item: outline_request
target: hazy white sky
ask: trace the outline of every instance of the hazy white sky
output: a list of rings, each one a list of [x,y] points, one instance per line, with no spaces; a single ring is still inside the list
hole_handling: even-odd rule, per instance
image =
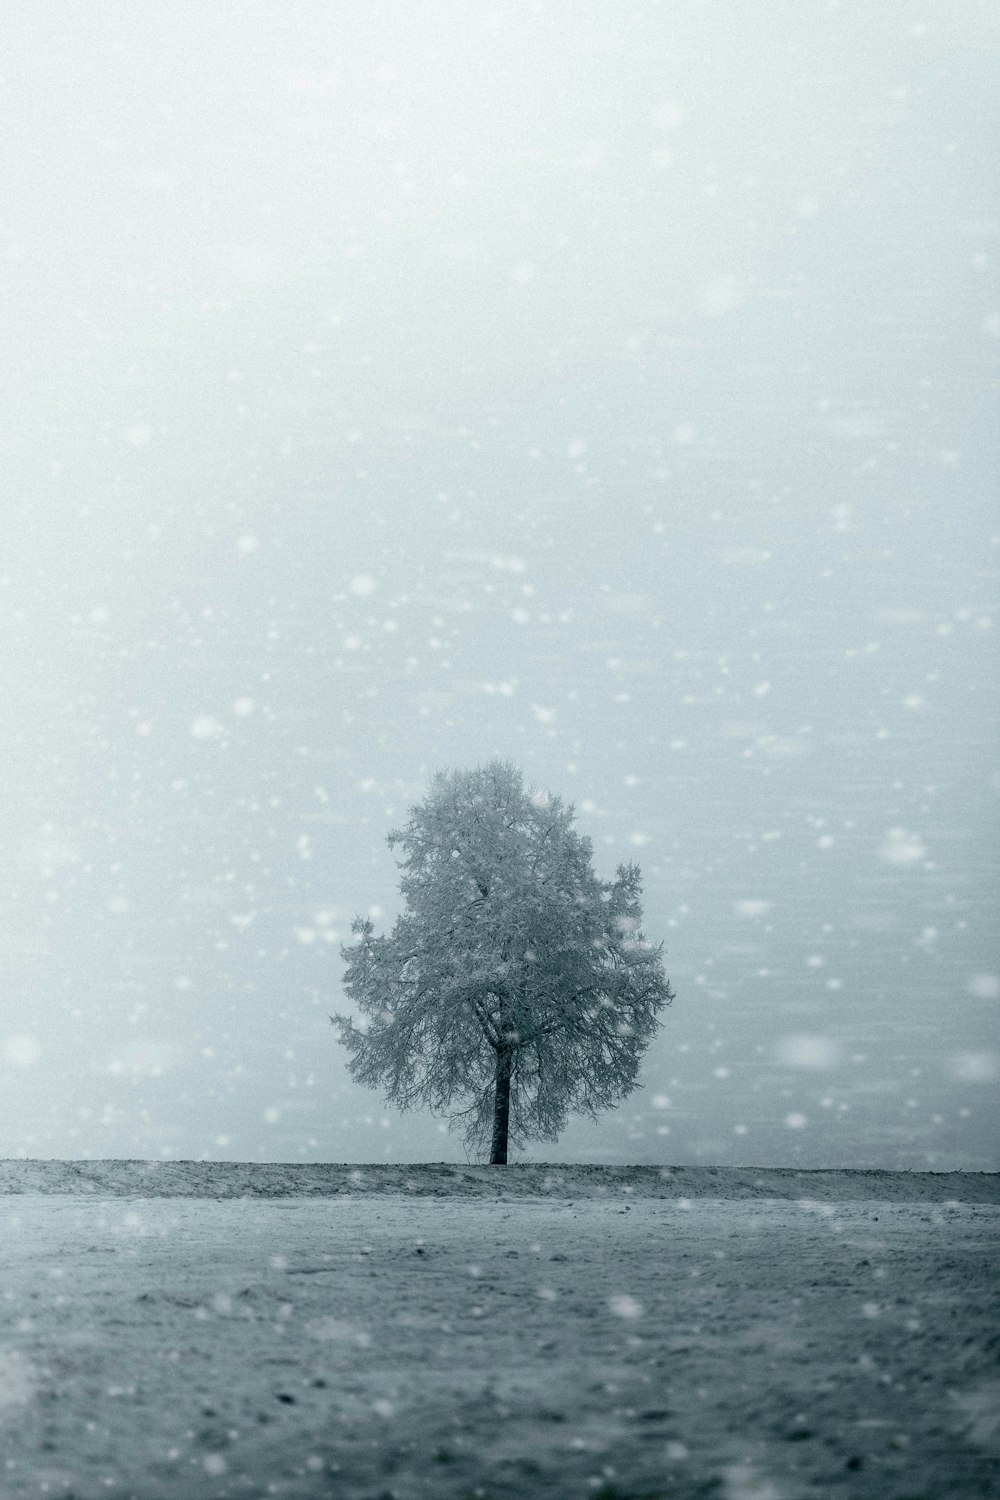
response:
[[[438,769],[509,755],[533,781],[573,799],[603,874],[629,856],[644,865],[648,934],[666,940],[677,999],[630,1102],[532,1155],[607,1160],[997,1166],[998,1040],[996,688],[998,233],[1000,11],[984,0],[624,4],[56,4],[38,0],[12,17],[2,59],[0,251],[0,587],[4,772],[0,888],[0,1154],[378,1159],[461,1156],[461,1141],[352,1087],[326,1014],[343,1006],[337,945],[356,910],[396,911],[395,866],[383,840]]]

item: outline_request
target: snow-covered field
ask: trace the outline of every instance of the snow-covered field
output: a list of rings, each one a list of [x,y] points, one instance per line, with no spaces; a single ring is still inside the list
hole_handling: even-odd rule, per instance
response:
[[[813,1495],[946,1500],[1000,1493],[1000,1388],[997,1259],[1000,1201],[996,1176],[828,1173],[590,1168],[303,1168],[247,1164],[0,1163],[0,1492],[5,1498],[179,1497],[442,1497],[716,1497],[720,1500],[802,1500]],[[326,1172],[325,1196],[307,1175]]]

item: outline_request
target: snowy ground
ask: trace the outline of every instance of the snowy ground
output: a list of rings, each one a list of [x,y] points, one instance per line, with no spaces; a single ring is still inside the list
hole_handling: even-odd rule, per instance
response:
[[[0,1160],[0,1194],[21,1193],[203,1197],[217,1198],[408,1194],[416,1196],[597,1198],[623,1197],[817,1200],[821,1201],[970,1202],[1000,1203],[1000,1174],[985,1172],[898,1172],[869,1170],[683,1166],[674,1167],[523,1163],[503,1169],[446,1163],[398,1164],[319,1164],[135,1160],[24,1160]]]
[[[157,1187],[136,1188],[140,1164],[0,1163],[0,1492],[5,1498],[216,1497],[522,1497],[715,1497],[719,1500],[802,1500],[813,1495],[948,1500],[1000,1492],[1000,1296],[995,1275],[1000,1208],[996,1177],[678,1171],[674,1179],[627,1169],[357,1168],[330,1168],[326,1196],[240,1196],[208,1178],[219,1171],[246,1193],[289,1193],[304,1168],[173,1164],[153,1172]]]

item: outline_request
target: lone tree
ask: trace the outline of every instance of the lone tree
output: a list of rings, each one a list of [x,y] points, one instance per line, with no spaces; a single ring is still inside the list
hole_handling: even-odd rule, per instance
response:
[[[472,771],[440,773],[404,828],[389,834],[389,846],[401,848],[401,891],[407,906],[388,937],[375,935],[370,919],[355,919],[352,944],[343,948],[346,993],[362,1013],[361,1024],[341,1015],[331,1017],[349,1051],[352,1077],[366,1086],[382,1086],[388,1100],[404,1109],[420,1103],[463,1122],[470,1149],[489,1149],[491,1165],[507,1163],[509,1142],[556,1138],[572,1109],[596,1117],[635,1088],[640,1059],[657,1027],[657,1012],[674,998],[662,967],[662,947],[649,944],[641,934],[640,873],[636,864],[621,865],[613,882],[600,881],[591,867],[592,844],[573,828],[573,809],[560,800],[528,791],[516,766],[496,760]]]

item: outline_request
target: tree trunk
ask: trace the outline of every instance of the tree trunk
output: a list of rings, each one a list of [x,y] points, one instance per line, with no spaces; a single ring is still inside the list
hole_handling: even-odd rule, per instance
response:
[[[497,1050],[494,1116],[490,1164],[507,1164],[510,1097],[510,1088],[513,1056],[511,1048],[505,1047]]]

